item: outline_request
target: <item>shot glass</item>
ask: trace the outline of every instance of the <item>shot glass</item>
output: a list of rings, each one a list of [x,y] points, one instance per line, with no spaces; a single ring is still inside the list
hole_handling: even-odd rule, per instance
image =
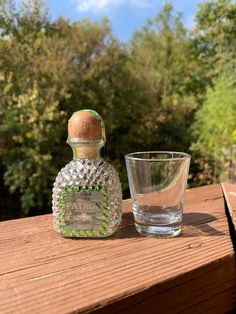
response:
[[[181,231],[183,208],[184,200],[191,156],[185,153],[178,152],[158,151],[149,151],[147,152],[136,152],[125,155],[126,164],[128,176],[130,192],[132,200],[132,206],[136,230],[141,234],[145,236],[160,237],[173,237],[179,235]]]

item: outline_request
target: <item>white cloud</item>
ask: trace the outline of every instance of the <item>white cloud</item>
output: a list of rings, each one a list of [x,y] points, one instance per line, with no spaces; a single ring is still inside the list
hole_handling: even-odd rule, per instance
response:
[[[151,5],[152,0],[129,0],[129,3],[127,3],[127,0],[72,0],[75,4],[76,5],[76,9],[80,12],[97,11],[103,11],[111,8],[123,6],[128,5],[132,7],[141,8],[149,7],[153,5]]]

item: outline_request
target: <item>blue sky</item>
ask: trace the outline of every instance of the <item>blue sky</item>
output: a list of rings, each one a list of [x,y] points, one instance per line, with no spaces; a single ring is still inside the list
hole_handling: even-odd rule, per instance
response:
[[[162,7],[165,2],[164,0],[89,0],[45,0],[48,7],[51,18],[55,19],[59,16],[70,19],[72,22],[84,18],[89,18],[95,21],[99,20],[106,15],[110,19],[113,31],[116,36],[123,41],[126,41],[131,38],[132,34],[139,29],[145,22],[148,17],[151,18],[155,17]],[[188,28],[192,28],[194,24],[194,14],[196,13],[198,3],[206,2],[206,0],[173,0],[172,3],[174,6],[176,11],[184,13],[183,21]]]

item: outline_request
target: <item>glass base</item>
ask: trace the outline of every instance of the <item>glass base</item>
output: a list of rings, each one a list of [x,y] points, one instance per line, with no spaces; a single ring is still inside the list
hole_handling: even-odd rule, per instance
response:
[[[155,225],[155,226],[150,225],[146,225],[135,223],[136,230],[141,234],[144,236],[149,237],[159,237],[168,238],[175,237],[181,234],[181,226],[176,227],[164,226],[163,225],[159,226]]]

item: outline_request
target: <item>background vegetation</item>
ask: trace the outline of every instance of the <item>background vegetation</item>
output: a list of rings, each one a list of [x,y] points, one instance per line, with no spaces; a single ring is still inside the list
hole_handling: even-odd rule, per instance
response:
[[[236,4],[229,0],[209,1],[200,5],[196,18],[196,27],[192,30],[187,30],[184,26],[180,14],[176,12],[170,3],[165,4],[154,20],[148,20],[141,30],[135,33],[130,42],[124,44],[114,37],[111,30],[109,20],[105,19],[97,23],[85,20],[72,23],[61,18],[53,22],[49,18],[47,9],[40,0],[21,0],[20,7],[16,7],[13,0],[0,0],[0,171],[2,175],[0,213],[2,219],[50,211],[51,203],[51,188],[57,172],[70,160],[72,155],[65,143],[67,135],[67,121],[72,112],[84,108],[91,108],[99,112],[105,121],[108,141],[104,152],[106,160],[114,165],[120,174],[125,196],[129,193],[123,159],[126,153],[139,150],[173,150],[189,152],[193,155],[190,182],[192,186],[207,184],[219,180],[227,171],[230,146],[236,143],[236,89],[235,85],[236,37]]]

